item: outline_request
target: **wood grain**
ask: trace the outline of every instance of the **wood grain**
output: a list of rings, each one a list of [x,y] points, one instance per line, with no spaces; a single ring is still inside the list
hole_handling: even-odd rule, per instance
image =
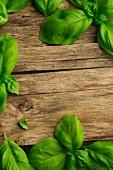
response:
[[[9,138],[21,145],[31,145],[44,138],[53,136],[55,128],[62,116],[69,113],[77,115],[81,121],[84,129],[85,139],[87,141],[108,139],[113,140],[113,128],[112,124],[113,120],[113,58],[99,47],[96,40],[97,34],[97,27],[93,25],[72,45],[64,46],[50,46],[42,42],[38,39],[39,29],[45,18],[34,6],[31,2],[24,10],[18,13],[13,13],[9,14],[9,20],[5,25],[0,28],[0,34],[9,33],[17,39],[19,44],[19,59],[16,67],[13,73],[16,77],[20,84],[20,92],[19,96],[12,95],[10,94],[8,98],[7,109],[2,113],[0,113],[0,145],[3,141],[3,131],[6,131]],[[19,118],[27,117],[29,124],[29,129],[26,131],[20,128],[18,124]],[[59,8],[66,8],[64,9],[76,8],[70,4],[68,0],[65,0]]]
[[[81,69],[92,68],[109,67],[113,67],[113,57],[108,54],[104,51],[100,49],[97,43],[88,43],[86,44],[77,44],[65,46],[52,46],[40,47],[36,48],[34,47],[28,48],[24,48],[20,51],[19,60],[15,69],[14,72],[35,71],[45,71],[49,70],[50,71],[55,70],[55,71],[59,70]]]

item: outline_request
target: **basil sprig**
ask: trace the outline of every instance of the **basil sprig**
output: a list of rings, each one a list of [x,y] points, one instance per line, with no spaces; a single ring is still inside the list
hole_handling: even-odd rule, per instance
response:
[[[99,141],[92,144],[88,146],[83,146],[84,135],[83,132],[80,121],[78,120],[76,116],[72,115],[67,115],[63,117],[63,118],[57,126],[55,131],[55,135],[57,139],[52,138],[48,138],[41,141],[33,146],[30,151],[28,155],[29,160],[30,164],[34,167],[35,170],[57,170],[55,169],[62,170],[101,170],[99,169],[106,170],[113,170],[113,143],[109,141]]]
[[[113,55],[113,20],[109,18],[109,16],[113,16],[113,0],[71,0],[69,1],[78,7],[82,9],[80,10],[77,9],[73,10],[58,10],[53,14],[47,18],[41,26],[40,30],[39,39],[49,44],[60,45],[66,45],[74,43],[78,38],[81,35],[89,28],[92,23],[98,25],[99,29],[97,39],[100,46],[102,48],[107,52]],[[40,6],[43,4],[38,1],[39,0],[36,0],[37,4],[39,2]],[[50,2],[52,1],[48,1],[48,5]],[[38,5],[38,7],[40,11],[40,7]],[[54,2],[55,6],[56,2]]]
[[[55,131],[55,135],[57,139],[53,138],[47,138],[40,141],[32,147],[27,157],[24,151],[15,143],[9,139],[7,137],[5,133],[4,132],[5,141],[1,147],[0,148],[0,170],[102,170],[113,170],[113,142],[109,141],[98,141],[86,146],[83,145],[84,136],[82,127],[80,122],[76,116],[72,115],[65,115],[62,119],[57,126]]]
[[[13,37],[8,34],[5,34],[0,37],[0,112],[1,112],[5,109],[6,105],[7,98],[8,94],[8,92],[18,94],[19,92],[19,84],[15,78],[16,77],[14,77],[10,75],[15,67],[16,64],[18,59],[18,46],[17,42]]]

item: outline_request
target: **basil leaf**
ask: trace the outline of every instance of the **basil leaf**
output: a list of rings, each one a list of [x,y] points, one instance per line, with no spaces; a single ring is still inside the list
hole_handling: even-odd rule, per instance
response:
[[[69,156],[66,164],[64,170],[78,170],[77,166],[76,168],[75,165],[75,159],[74,155],[70,155],[72,156]]]
[[[0,0],[6,5],[8,1],[9,0]]]
[[[113,143],[109,141],[100,141],[96,142],[86,147],[86,149],[89,153],[92,159],[92,160],[94,163],[96,169],[100,169],[105,170],[110,169],[108,170],[113,170]]]
[[[35,145],[33,147],[30,151],[28,156],[30,163],[34,168],[36,170],[63,170],[65,162],[66,157],[66,153],[64,149],[56,139],[52,138],[48,138],[46,139],[45,139],[41,141]]]
[[[34,170],[34,169],[30,164],[30,170]]]
[[[3,83],[0,83],[0,112],[2,112],[6,107],[7,94],[5,86]]]
[[[58,45],[65,44],[71,44],[75,41],[76,41],[78,37],[82,34],[88,29],[92,22],[92,19],[87,17],[83,11],[79,10],[59,10],[57,11],[49,17],[48,18],[42,25],[40,30],[40,34],[39,36],[40,40],[41,40],[47,43],[52,44],[60,44]]]
[[[66,148],[75,150],[76,149],[80,148],[84,140],[84,136],[82,127],[80,122],[77,118],[76,116],[72,115],[65,115],[58,125],[57,126],[55,131],[55,135],[56,137]]]
[[[57,7],[61,4],[63,0],[34,0],[35,3],[37,8],[46,16],[49,15],[55,11]]]
[[[29,0],[8,0],[6,6],[7,12],[17,12],[24,9],[28,4],[29,2]]]
[[[103,13],[107,16],[113,16],[113,0],[98,0],[99,12],[99,13]]]
[[[0,26],[6,23],[8,19],[8,16],[6,8],[3,2],[0,0]]]
[[[26,119],[21,119],[20,118],[19,123],[22,128],[27,130],[28,128],[28,123]]]
[[[98,42],[101,48],[102,48],[106,51],[112,55],[113,55],[113,20],[108,20],[108,21],[100,25],[97,38],[98,40]]]
[[[89,1],[87,0],[70,0],[70,2],[71,2],[78,7],[83,8],[85,3]]]
[[[16,77],[10,76],[6,77],[3,77],[1,81],[5,84],[6,88],[7,91],[12,93],[19,94],[19,85],[18,81],[14,78]]]
[[[0,75],[5,76],[9,76],[13,70],[15,66],[18,59],[18,45],[16,40],[8,34],[5,34],[1,36],[0,39]]]
[[[94,170],[94,166],[92,161],[90,157],[89,156],[88,152],[84,150],[77,150],[75,151],[76,163],[77,167],[79,167],[79,170]]]
[[[10,140],[6,138],[4,144],[1,146],[0,151],[0,169],[3,170],[33,170],[33,169],[30,165],[26,155],[25,153],[17,144]]]

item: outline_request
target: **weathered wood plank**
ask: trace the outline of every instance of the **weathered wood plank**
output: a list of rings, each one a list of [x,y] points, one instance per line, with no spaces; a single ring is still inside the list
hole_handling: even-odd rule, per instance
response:
[[[113,89],[113,68],[97,68],[95,69],[85,69],[69,71],[53,72],[49,73],[31,74],[16,75],[17,79],[20,83],[20,93],[21,95],[30,94],[49,93],[63,92],[74,91],[85,91],[97,89]]]
[[[113,139],[113,128],[112,124],[113,120],[113,93],[112,89],[100,89],[98,90],[81,91],[73,92],[51,93],[47,94],[31,95],[20,96],[14,97],[16,96],[10,96],[9,101],[8,107],[9,111],[4,112],[2,115],[2,121],[0,125],[1,129],[7,132],[8,137],[15,141],[21,145],[30,145],[36,143],[37,141],[46,137],[52,137],[56,125],[63,115],[70,113],[77,115],[81,121],[84,128],[85,136],[86,141],[94,140],[109,139]],[[25,131],[25,130],[19,128],[17,124],[18,120],[24,116],[27,118],[29,123],[29,130]],[[4,140],[1,134],[0,139],[0,143]],[[10,109],[9,108],[10,105]]]
[[[97,43],[89,43],[87,44],[76,44],[68,46],[52,46],[32,48],[24,48],[20,49],[19,54],[19,60],[15,69],[14,72],[30,71],[34,71],[55,70],[76,69],[82,69],[91,68],[98,67],[96,68],[103,67],[113,67],[113,57],[108,54],[103,50],[101,50]]]

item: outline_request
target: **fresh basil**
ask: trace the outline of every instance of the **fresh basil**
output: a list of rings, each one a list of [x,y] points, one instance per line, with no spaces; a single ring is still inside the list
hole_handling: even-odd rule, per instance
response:
[[[15,67],[16,64],[18,59],[18,45],[16,40],[8,34],[5,34],[1,36],[0,39],[0,74],[3,76],[9,76]]]
[[[5,141],[1,147],[0,148],[0,169],[3,170],[33,170],[33,169],[29,163],[28,159],[25,153],[17,144],[10,140],[5,137]]]
[[[75,152],[76,162],[76,166],[77,166],[79,170],[94,170],[94,165],[87,151],[83,150],[76,150]]]
[[[107,16],[113,16],[113,0],[98,0],[99,12],[102,13],[103,13]]]
[[[11,93],[19,94],[19,84],[15,77],[11,76],[7,76],[2,78],[2,82],[5,84],[6,88],[7,91]]]
[[[9,0],[0,0],[6,5],[8,1]]]
[[[105,170],[113,170],[113,143],[109,141],[100,141],[96,142],[86,147],[86,151],[88,151],[91,157],[93,162],[94,162],[95,168],[95,169],[100,170],[100,169]]]
[[[105,23],[100,25],[100,27],[98,33],[98,42],[100,46],[101,47],[106,51],[112,55],[113,55],[113,20],[109,20]]]
[[[6,23],[8,19],[8,16],[7,12],[17,12],[25,8],[28,4],[29,0],[0,0],[0,26]]]
[[[57,7],[61,4],[63,0],[34,0],[35,3],[37,8],[46,16],[49,15],[55,11]]]
[[[63,170],[65,164],[66,158],[66,154],[65,150],[56,139],[52,138],[48,138],[46,139],[45,139],[41,141],[35,145],[33,147],[30,151],[28,156],[30,163],[34,168],[36,170]]]
[[[77,166],[76,168],[76,163],[75,156],[73,155],[69,156],[68,157],[67,162],[66,162],[64,170],[78,170]]]
[[[66,148],[75,150],[80,148],[83,143],[84,139],[83,129],[82,129],[80,121],[73,115],[67,115],[63,117],[63,118],[57,126],[55,131],[55,135],[56,137]]]
[[[85,3],[89,2],[87,1],[89,0],[71,0],[69,1],[78,7],[83,8],[84,8]]]
[[[0,26],[6,23],[8,19],[8,16],[6,8],[3,2],[0,0]]]
[[[7,94],[5,85],[2,83],[0,83],[0,112],[1,112],[6,108]]]
[[[83,11],[79,10],[58,10],[52,15],[42,24],[39,37],[40,39],[41,40],[47,43],[52,44],[71,44],[81,35],[88,29],[92,22],[92,19],[87,17]]]
[[[7,138],[5,134],[5,140],[4,144],[0,147],[0,169],[3,170],[57,170],[113,170],[113,142],[107,141],[99,141],[87,146],[83,146],[83,144],[79,151],[78,149],[77,151],[78,145],[78,144],[74,147],[69,147],[74,145],[70,144],[71,142],[75,144],[75,143],[78,139],[82,145],[81,139],[83,136],[80,129],[82,129],[82,128],[79,121],[76,116],[72,115],[65,115],[58,125],[56,129],[57,131],[58,129],[58,136],[55,136],[60,139],[61,143],[56,139],[52,138],[43,139],[43,140],[33,146],[30,151],[28,155],[28,160],[26,156],[26,155],[22,149],[16,144],[12,141],[8,139]],[[67,138],[70,138],[71,135],[71,141],[70,139],[68,146],[67,143]],[[66,139],[66,135],[62,136],[63,132],[68,134],[68,136]],[[66,142],[62,142],[61,139],[66,140]],[[75,134],[75,138],[74,138],[73,134]],[[59,137],[61,134],[61,138]],[[81,138],[80,136],[81,133]]]
[[[112,44],[112,32],[111,28],[110,29],[108,28],[112,26],[113,29],[112,23],[113,19],[109,21],[108,16],[112,16],[113,18],[113,0],[71,0],[69,1],[78,7],[83,9],[81,10],[74,9],[72,10],[59,10],[54,13],[54,14],[47,18],[41,26],[40,28],[39,39],[46,43],[50,44],[59,45],[66,45],[74,43],[78,38],[81,35],[87,30],[92,23],[99,25],[100,28],[98,36],[98,40],[101,47],[106,51],[112,55],[113,55]],[[42,10],[43,14],[46,8],[45,1],[41,1],[35,0],[38,5],[40,5],[39,10],[43,9],[41,7],[45,8]],[[108,40],[107,38],[108,35]]]
[[[0,100],[3,100],[3,102],[0,102],[0,111],[4,111],[3,110],[6,106],[7,92],[9,92],[17,94],[19,93],[19,85],[16,79],[12,76],[10,76],[11,73],[15,67],[16,64],[18,59],[18,46],[17,42],[13,37],[8,34],[5,34],[0,37],[0,79],[1,89],[2,89],[1,91]],[[5,84],[5,88],[4,86]]]
[[[28,123],[26,119],[20,119],[19,122],[20,126],[24,129],[27,130],[28,128]]]
[[[28,4],[29,2],[29,0],[7,0],[6,6],[7,12],[17,12],[24,9]]]

